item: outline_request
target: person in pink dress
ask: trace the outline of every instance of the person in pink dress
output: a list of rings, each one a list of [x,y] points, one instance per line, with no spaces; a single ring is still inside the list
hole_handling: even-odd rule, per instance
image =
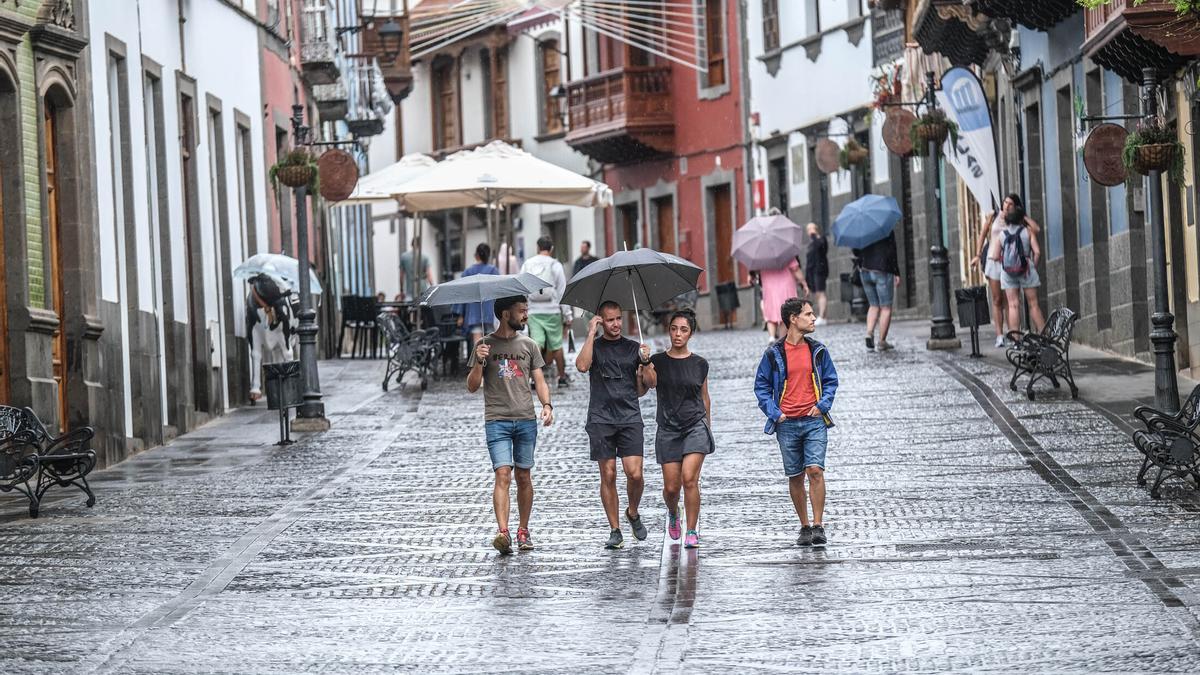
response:
[[[809,292],[807,283],[801,269],[798,259],[794,259],[786,268],[758,271],[762,294],[762,306],[765,320],[767,324],[768,340],[774,343],[782,320],[780,309],[785,301],[798,296],[797,285],[804,289],[805,296]]]

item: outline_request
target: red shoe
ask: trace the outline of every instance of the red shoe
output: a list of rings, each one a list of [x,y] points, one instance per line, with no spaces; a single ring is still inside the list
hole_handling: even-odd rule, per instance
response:
[[[531,538],[530,532],[528,528],[519,528],[517,534],[517,539],[518,549],[521,551],[530,551],[534,549],[534,545]]]

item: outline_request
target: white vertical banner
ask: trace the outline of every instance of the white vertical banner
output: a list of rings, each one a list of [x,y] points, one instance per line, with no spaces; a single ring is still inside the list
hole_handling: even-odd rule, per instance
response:
[[[945,158],[954,167],[983,210],[995,210],[1001,203],[999,176],[992,120],[981,83],[974,73],[964,67],[954,67],[944,73],[941,80],[941,89],[936,92],[938,103],[951,121],[958,126],[957,148],[951,148],[949,137],[943,148]]]

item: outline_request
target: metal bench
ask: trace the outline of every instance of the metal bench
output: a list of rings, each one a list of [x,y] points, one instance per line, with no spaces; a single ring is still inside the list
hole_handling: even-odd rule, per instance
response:
[[[1074,382],[1069,360],[1069,348],[1074,325],[1078,316],[1069,308],[1058,308],[1053,311],[1040,333],[1023,333],[1019,331],[1010,331],[1007,336],[1012,345],[1006,350],[1006,358],[1015,368],[1009,385],[1011,390],[1016,391],[1019,377],[1027,373],[1030,377],[1026,387],[1026,393],[1029,400],[1034,400],[1033,384],[1040,379],[1047,378],[1057,390],[1060,386],[1060,379],[1065,380],[1070,387],[1072,398],[1078,398],[1078,389]]]
[[[1146,406],[1140,406],[1134,410],[1134,416],[1145,425],[1145,429],[1137,431],[1132,435],[1135,446],[1145,456],[1137,478],[1138,485],[1146,485],[1146,475],[1152,467],[1159,467],[1150,491],[1152,498],[1160,499],[1160,486],[1168,478],[1186,478],[1190,475],[1200,487],[1200,409],[1200,386],[1196,386],[1178,412],[1171,414]]]
[[[78,428],[57,437],[51,436],[32,409],[0,406],[0,492],[18,491],[28,497],[30,517],[38,517],[41,499],[49,488],[56,485],[63,487],[74,485],[87,495],[86,505],[91,508],[97,500],[85,478],[96,465],[96,453],[89,447],[95,431],[89,427]]]
[[[429,375],[442,352],[442,347],[439,341],[439,332],[437,328],[421,330],[409,330],[400,317],[392,313],[385,312],[379,314],[376,320],[385,340],[387,359],[382,387],[385,392],[394,377],[397,384],[402,384],[402,378],[408,371],[414,371],[420,376],[422,389],[427,388]]]

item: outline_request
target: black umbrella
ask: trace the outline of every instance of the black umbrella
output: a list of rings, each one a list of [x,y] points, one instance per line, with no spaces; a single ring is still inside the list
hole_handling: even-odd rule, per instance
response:
[[[680,257],[644,248],[631,251],[621,251],[592,263],[571,278],[560,302],[595,313],[603,302],[613,301],[623,305],[632,298],[635,314],[640,306],[655,308],[684,293],[696,290],[701,268]]]

